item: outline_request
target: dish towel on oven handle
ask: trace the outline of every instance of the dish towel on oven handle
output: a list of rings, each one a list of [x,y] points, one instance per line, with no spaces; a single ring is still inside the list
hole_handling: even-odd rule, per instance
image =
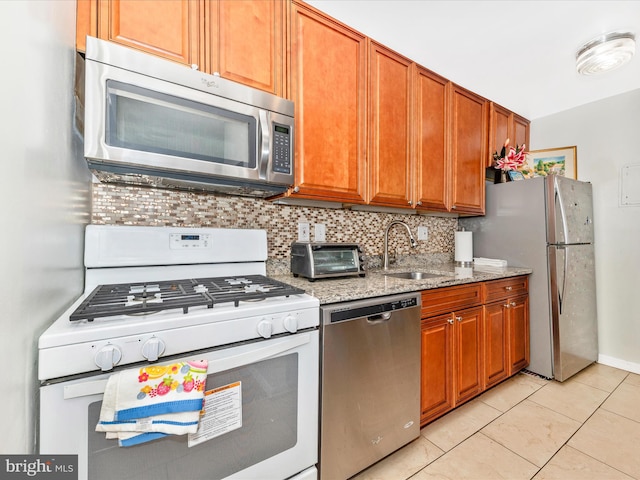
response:
[[[203,403],[207,369],[207,361],[187,361],[163,365],[151,365],[137,369],[124,370],[110,375],[105,390],[99,420],[95,431],[108,432],[107,438],[118,438],[121,446],[128,446],[146,442],[167,435],[179,435],[196,432]]]

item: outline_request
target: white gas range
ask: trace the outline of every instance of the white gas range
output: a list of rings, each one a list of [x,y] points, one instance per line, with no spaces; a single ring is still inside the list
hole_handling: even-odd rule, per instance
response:
[[[314,478],[317,455],[318,345],[319,301],[294,287],[266,277],[267,239],[265,230],[107,226],[89,225],[85,232],[86,292],[39,338],[39,377],[41,384],[40,452],[44,454],[79,454],[79,478],[174,478],[181,465],[190,465],[190,478],[245,478],[258,475],[262,478]],[[106,382],[111,373],[155,363],[159,365],[195,357],[208,360],[206,390],[241,383],[241,403],[235,412],[242,424],[226,427],[206,441],[191,446],[186,435],[126,448],[105,440],[94,431]],[[157,460],[150,465],[148,455]]]

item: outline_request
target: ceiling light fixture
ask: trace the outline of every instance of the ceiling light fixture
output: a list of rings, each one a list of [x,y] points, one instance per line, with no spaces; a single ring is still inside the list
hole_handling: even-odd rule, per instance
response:
[[[585,75],[594,75],[615,69],[620,67],[627,63],[633,56],[635,52],[635,37],[633,33],[627,32],[611,32],[600,36],[581,47],[576,54],[576,66],[578,73]]]

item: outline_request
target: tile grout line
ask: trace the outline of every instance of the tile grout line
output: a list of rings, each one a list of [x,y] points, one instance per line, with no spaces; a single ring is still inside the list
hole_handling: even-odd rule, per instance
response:
[[[514,454],[521,458],[535,467],[539,467],[510,449],[506,446],[482,433],[481,430],[489,425],[526,400],[538,391],[546,386],[533,382],[540,386],[524,398],[503,412],[500,410],[488,404],[481,400],[482,395],[492,390],[490,389],[485,392],[476,399],[485,405],[499,412],[499,415],[467,437],[462,440],[446,451],[443,450],[443,454],[422,467],[416,472],[405,480],[408,480],[433,463],[444,456],[475,435],[481,434],[488,439],[500,445]],[[439,446],[427,438],[423,437],[438,448],[442,450]],[[520,371],[521,374],[531,376],[531,374]],[[502,383],[497,383],[493,388],[500,386]],[[554,381],[550,379],[542,378],[547,381]],[[515,375],[510,378],[515,378]],[[540,471],[538,470],[536,474]]]
[[[550,383],[542,385],[536,383],[539,387],[515,404],[503,412],[481,400],[482,394],[478,399],[481,403],[496,410],[501,413],[485,425],[449,449],[445,451],[426,437],[424,438],[438,448],[443,450],[443,454],[420,468],[415,472],[405,479],[408,480],[414,477],[420,472],[436,461],[443,457],[468,440],[475,435],[479,434],[503,447],[512,453],[538,469],[534,475],[530,479],[532,479],[554,458],[563,447],[567,446],[568,442],[582,429],[587,422],[602,406],[609,398],[623,383],[628,377],[629,371],[610,393],[602,389],[577,380],[577,382],[608,393],[607,395],[593,412],[582,422],[580,426],[555,452],[545,463],[541,468],[511,449],[483,433],[482,430],[516,407],[546,386],[553,382],[553,379],[548,379],[532,373],[521,371],[522,375],[532,376],[542,379]],[[623,474],[633,478],[632,476],[585,453],[573,447],[570,447],[594,460],[607,466]],[[533,403],[541,407],[546,408],[568,419],[578,421],[552,409],[538,403],[533,400],[529,400]]]
[[[627,374],[612,391],[607,393],[607,395],[593,412],[583,421],[581,423],[580,427],[572,434],[569,437],[536,473],[534,476],[530,477],[530,480],[532,479],[554,458],[563,447],[567,446],[569,442],[584,426],[602,406],[606,401],[618,388],[628,376],[628,371]],[[625,475],[629,475],[614,467],[603,462],[576,448],[569,446],[571,448],[590,458],[611,468]],[[597,389],[602,391],[606,391],[593,386],[586,383],[575,380],[577,382]],[[567,418],[571,419],[571,418],[559,412],[553,411]],[[532,400],[531,401],[537,405],[543,406]]]

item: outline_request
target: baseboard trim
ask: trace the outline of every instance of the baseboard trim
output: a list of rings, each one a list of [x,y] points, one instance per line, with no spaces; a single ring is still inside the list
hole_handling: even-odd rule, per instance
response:
[[[598,359],[598,363],[610,366],[616,368],[631,372],[636,374],[640,374],[640,364],[627,361],[623,360],[613,357],[599,354]]]

